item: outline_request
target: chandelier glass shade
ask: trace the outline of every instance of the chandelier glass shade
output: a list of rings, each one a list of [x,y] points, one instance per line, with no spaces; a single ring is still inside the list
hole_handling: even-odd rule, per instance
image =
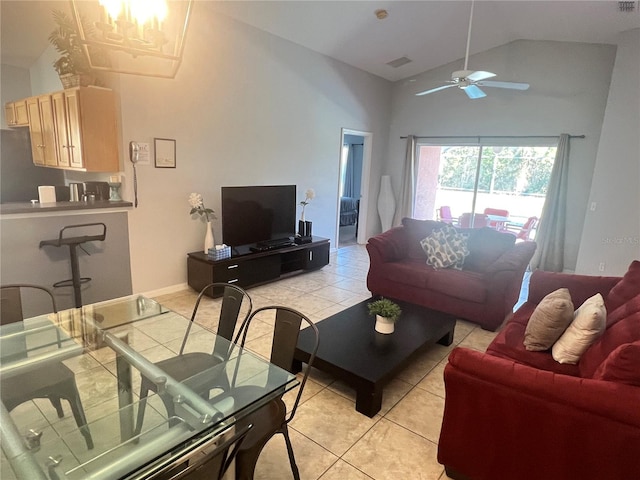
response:
[[[174,78],[181,63],[192,4],[194,0],[71,0],[72,12],[79,36],[92,70],[166,78]]]

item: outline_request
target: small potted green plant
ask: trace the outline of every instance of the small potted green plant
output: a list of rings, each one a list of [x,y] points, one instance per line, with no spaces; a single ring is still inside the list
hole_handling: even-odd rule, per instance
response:
[[[402,313],[401,308],[396,303],[386,298],[383,297],[368,304],[369,314],[376,316],[375,330],[380,333],[387,334],[393,333],[394,329],[394,325]]]

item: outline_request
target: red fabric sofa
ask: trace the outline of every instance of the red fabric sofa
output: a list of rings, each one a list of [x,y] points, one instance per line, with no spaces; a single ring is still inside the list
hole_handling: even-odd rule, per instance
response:
[[[442,222],[404,218],[402,225],[370,238],[367,245],[370,261],[370,266],[367,278],[367,287],[374,294],[409,302],[451,314],[479,324],[486,330],[495,330],[511,312],[519,296],[523,276],[536,248],[535,242],[516,243],[513,235],[498,232],[489,228],[457,230],[468,235],[467,245],[470,252],[464,261],[463,269],[435,269],[426,263],[426,254],[419,243],[434,230],[443,226]]]
[[[438,449],[438,461],[446,467],[447,474],[454,479],[494,480],[499,478],[525,480],[591,480],[640,478],[640,262],[634,261],[623,278],[574,275],[537,271],[532,274],[528,300],[512,317],[484,353],[464,348],[453,349],[444,372],[446,395],[444,414]],[[595,293],[602,293],[608,311],[606,332],[582,355],[577,365],[559,364],[553,360],[550,351],[538,352],[527,351],[523,345],[525,328],[532,312],[545,295],[563,286],[569,289],[575,309]]]

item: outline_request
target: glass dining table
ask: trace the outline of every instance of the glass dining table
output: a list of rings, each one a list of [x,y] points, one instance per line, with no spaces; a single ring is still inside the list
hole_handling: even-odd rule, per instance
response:
[[[139,479],[162,478],[166,471],[205,446],[209,447],[232,433],[237,421],[299,384],[296,377],[253,353],[229,342],[197,324],[192,326],[185,352],[200,351],[211,353],[215,343],[217,352],[222,344],[229,353],[221,363],[181,382],[175,381],[153,363],[177,355],[190,321],[147,297],[135,295],[51,314],[42,315],[0,327],[0,379],[6,379],[32,371],[50,362],[64,362],[73,372],[87,419],[86,427],[78,427],[64,401],[65,417],[60,419],[47,399],[26,402],[10,412],[0,404],[0,425],[2,450],[0,479]],[[175,417],[169,417],[159,395],[148,396],[142,431],[134,435],[141,374],[155,382],[159,393],[174,399]],[[90,450],[85,439],[87,427],[94,445]],[[233,395],[237,388],[251,386],[240,395]]]

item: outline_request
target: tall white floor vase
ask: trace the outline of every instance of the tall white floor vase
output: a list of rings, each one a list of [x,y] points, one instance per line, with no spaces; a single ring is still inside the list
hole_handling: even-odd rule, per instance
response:
[[[214,238],[212,230],[212,223],[213,222],[209,221],[206,224],[206,229],[204,241],[204,253],[207,254],[209,249],[214,247]]]
[[[383,175],[381,178],[380,190],[377,205],[382,227],[382,231],[385,232],[391,228],[396,206],[393,192],[391,184],[391,179],[389,175]]]

